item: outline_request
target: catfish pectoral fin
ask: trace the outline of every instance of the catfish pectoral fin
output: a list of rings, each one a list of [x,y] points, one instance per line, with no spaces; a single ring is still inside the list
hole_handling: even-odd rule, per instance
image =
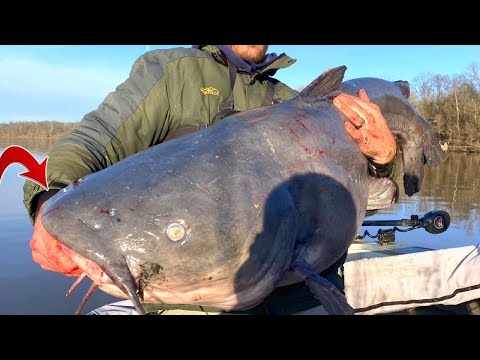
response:
[[[387,178],[378,178],[370,177],[368,180],[368,199],[367,210],[375,210],[389,207],[398,200],[399,190],[398,184],[394,181]]]
[[[305,276],[305,281],[311,291],[314,295],[322,304],[327,312],[332,315],[354,315],[354,310],[348,303],[345,295],[340,292],[332,283],[314,271],[310,265],[303,261],[298,260],[292,265],[292,269],[299,274]]]

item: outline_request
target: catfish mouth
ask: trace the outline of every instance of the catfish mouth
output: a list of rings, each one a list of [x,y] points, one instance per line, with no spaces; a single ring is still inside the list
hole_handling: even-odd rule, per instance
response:
[[[138,291],[138,281],[142,271],[134,261],[129,261],[122,255],[112,261],[104,260],[104,267],[91,260],[86,258],[62,243],[45,228],[42,217],[38,223],[38,227],[37,232],[42,239],[44,244],[48,244],[55,252],[55,257],[53,260],[41,258],[46,249],[37,249],[42,251],[33,251],[33,260],[46,265],[40,265],[46,269],[61,273],[67,276],[78,276],[78,277],[66,294],[67,298],[85,277],[92,279],[92,284],[85,295],[75,313],[80,314],[88,300],[95,290],[97,288],[113,296],[121,298],[130,298],[139,314],[145,314]]]
[[[92,284],[83,298],[75,313],[78,315],[82,312],[88,300],[95,290],[97,288],[113,296],[121,298],[130,298],[138,313],[143,315],[145,312],[141,303],[143,297],[138,290],[138,275],[136,280],[128,268],[125,260],[126,271],[130,275],[125,279],[110,268],[102,268],[96,263],[86,258],[67,247],[62,245],[62,251],[69,256],[72,260],[81,270],[81,274],[68,291],[66,295],[68,297],[86,276],[91,279]],[[132,288],[131,278],[134,285]]]
[[[135,261],[128,261],[122,253],[110,254],[106,257],[102,252],[98,253],[89,250],[85,252],[92,260],[85,257],[68,246],[64,245],[57,234],[62,229],[62,221],[58,222],[56,213],[61,209],[55,202],[49,202],[42,210],[42,215],[39,228],[43,242],[49,246],[55,248],[54,266],[49,269],[69,276],[79,276],[65,296],[70,295],[80,282],[86,277],[92,279],[92,284],[75,313],[80,314],[89,298],[97,288],[113,296],[124,298],[130,298],[139,314],[145,314],[142,304],[143,296],[138,286],[141,270]],[[85,225],[89,230],[94,230],[95,226],[77,218],[83,230]],[[42,263],[46,260],[41,258],[42,250],[40,252],[39,259]],[[96,237],[95,231],[86,236]],[[75,244],[71,238],[69,244]]]

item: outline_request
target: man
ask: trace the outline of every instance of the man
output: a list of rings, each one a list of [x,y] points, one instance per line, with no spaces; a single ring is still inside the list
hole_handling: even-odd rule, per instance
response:
[[[82,177],[105,168],[129,156],[154,145],[212,125],[233,113],[285,101],[296,96],[297,92],[272,77],[280,69],[291,65],[296,61],[285,55],[267,54],[268,45],[198,45],[193,47],[151,51],[140,57],[133,66],[129,78],[104,100],[98,109],[85,115],[79,125],[56,143],[49,155],[47,180],[51,191],[46,192],[34,182],[26,181],[24,188],[24,202],[30,217],[35,226],[31,242],[32,256],[44,269],[59,272],[69,276],[80,275],[80,268],[59,250],[58,242],[45,232],[39,217],[40,209],[45,201],[60,189]],[[357,142],[362,153],[370,159],[370,169],[379,176],[389,175],[396,150],[396,143],[378,107],[370,103],[365,92],[360,92],[358,98],[344,94],[337,96],[334,103],[351,120],[345,124],[348,132]],[[323,274],[342,289],[343,285],[337,269],[345,262],[346,255]]]

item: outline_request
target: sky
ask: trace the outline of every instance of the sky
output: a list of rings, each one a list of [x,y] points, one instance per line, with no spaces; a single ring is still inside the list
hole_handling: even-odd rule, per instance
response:
[[[0,123],[51,120],[68,122],[79,121],[87,113],[97,108],[107,95],[126,79],[135,60],[146,51],[176,47],[191,47],[189,45],[36,45],[0,45]],[[480,62],[480,45],[270,45],[268,52],[285,53],[298,61],[291,67],[278,71],[275,77],[295,89],[306,86],[326,69],[342,65],[347,65],[345,80],[360,77],[377,77],[389,80],[404,80],[412,82],[415,77],[424,73],[451,75],[465,73],[470,64]]]

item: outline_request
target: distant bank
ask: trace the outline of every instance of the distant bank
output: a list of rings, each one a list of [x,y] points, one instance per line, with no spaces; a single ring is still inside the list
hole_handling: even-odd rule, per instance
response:
[[[0,123],[0,137],[13,139],[18,138],[50,138],[54,139],[59,138],[79,123],[53,121],[26,121],[22,122]]]
[[[26,121],[20,122],[0,123],[0,138],[3,143],[9,142],[15,145],[17,140],[43,140],[51,142],[55,142],[67,132],[78,124],[78,122],[41,121],[37,122]],[[469,138],[463,137],[462,141],[457,138],[447,140],[445,144],[445,149],[453,152],[480,153],[480,141],[475,136]],[[438,127],[437,124],[433,123],[434,127]]]

